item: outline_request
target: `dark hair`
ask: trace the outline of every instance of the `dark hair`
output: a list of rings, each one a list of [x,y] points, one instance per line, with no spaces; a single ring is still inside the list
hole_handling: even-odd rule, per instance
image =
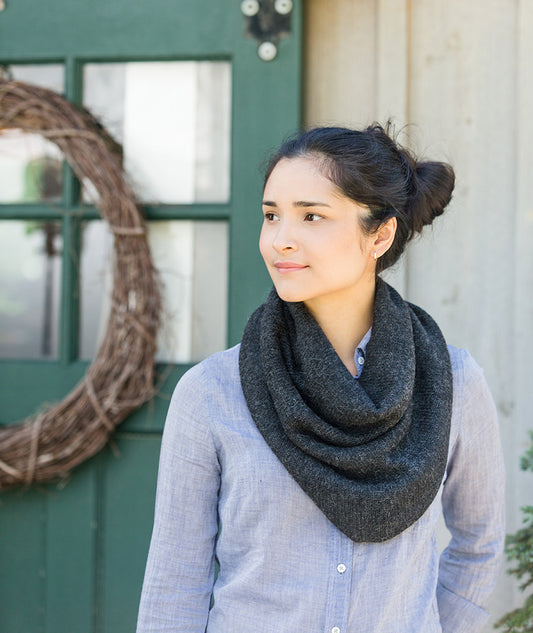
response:
[[[267,163],[265,174],[265,184],[277,163],[282,159],[309,156],[318,158],[321,172],[347,197],[369,208],[370,214],[362,220],[362,230],[368,234],[373,233],[385,222],[392,217],[397,217],[397,229],[393,244],[378,260],[376,269],[378,273],[393,265],[402,254],[408,241],[441,214],[450,201],[455,182],[454,169],[447,163],[430,161],[418,161],[411,152],[401,147],[389,133],[390,123],[385,128],[375,123],[361,131],[338,127],[319,127],[310,129],[287,139]]]

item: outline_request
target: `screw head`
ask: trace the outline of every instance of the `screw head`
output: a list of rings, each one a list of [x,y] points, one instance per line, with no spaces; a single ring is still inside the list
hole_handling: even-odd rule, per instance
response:
[[[276,57],[277,53],[277,48],[275,44],[266,40],[265,42],[262,42],[258,48],[258,55],[260,59],[267,62],[272,61]]]
[[[243,0],[241,3],[241,12],[247,17],[251,17],[256,15],[260,11],[260,6],[258,0]]]
[[[285,15],[289,14],[293,8],[293,4],[292,0],[276,0],[274,6],[275,9],[278,14]]]

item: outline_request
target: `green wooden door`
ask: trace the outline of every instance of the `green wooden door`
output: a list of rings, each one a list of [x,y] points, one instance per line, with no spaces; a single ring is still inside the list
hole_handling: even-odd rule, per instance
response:
[[[250,311],[265,297],[269,284],[256,248],[260,223],[261,160],[299,122],[301,9],[297,1],[291,15],[291,34],[281,40],[276,59],[263,62],[257,55],[257,42],[246,35],[240,0],[165,0],[21,1],[7,0],[0,14],[0,62],[17,77],[53,86],[71,100],[107,112],[111,129],[118,100],[123,100],[121,122],[133,156],[147,137],[161,139],[155,162],[193,152],[207,156],[186,193],[173,191],[176,177],[160,178],[164,168],[142,167],[132,178],[153,180],[145,188],[145,210],[164,269],[171,253],[188,253],[190,313],[175,332],[181,341],[161,342],[160,391],[156,398],[132,415],[116,432],[113,445],[78,468],[66,482],[31,488],[0,492],[0,632],[5,633],[117,633],[133,631],[151,528],[160,437],[172,387],[187,368],[213,346],[236,344]],[[18,422],[45,404],[60,401],[84,375],[95,339],[86,311],[95,300],[102,312],[104,280],[91,291],[86,282],[106,238],[96,208],[90,204],[90,187],[77,182],[59,155],[48,156],[56,168],[50,192],[35,192],[35,170],[43,170],[40,161],[29,160],[17,192],[9,165],[11,146],[5,134],[0,135],[0,316],[0,414],[1,425]],[[183,141],[193,123],[174,125],[168,103],[173,100],[184,108],[179,85],[184,75],[199,93],[207,91],[204,101],[187,101],[195,121],[205,115],[210,121],[215,139]],[[48,306],[39,324],[40,342],[19,342],[32,337],[33,312],[44,303]],[[180,274],[166,278],[169,301],[181,281]],[[193,324],[213,310],[202,331]],[[230,159],[209,163],[209,154],[224,154]],[[136,114],[124,122],[126,100]],[[210,277],[224,281],[222,289],[209,286]],[[148,109],[144,115],[138,104],[144,99]],[[161,127],[161,111],[169,122]],[[210,178],[219,184],[210,192]],[[212,329],[219,333],[208,344]],[[225,106],[217,101],[224,92]],[[195,298],[202,282],[201,299]]]

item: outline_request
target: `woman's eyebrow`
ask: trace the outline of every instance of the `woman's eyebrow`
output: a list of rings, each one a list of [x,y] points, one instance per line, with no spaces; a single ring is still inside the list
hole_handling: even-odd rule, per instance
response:
[[[293,205],[293,206],[298,207],[313,207],[317,206],[324,207],[330,207],[330,205],[324,202],[316,201],[296,201]]]
[[[324,202],[314,201],[308,201],[300,200],[302,201],[297,201],[293,203],[293,207],[318,207],[316,206],[325,207],[330,207],[330,205]],[[277,207],[278,205],[273,201],[265,200],[262,202],[263,206],[278,208]]]

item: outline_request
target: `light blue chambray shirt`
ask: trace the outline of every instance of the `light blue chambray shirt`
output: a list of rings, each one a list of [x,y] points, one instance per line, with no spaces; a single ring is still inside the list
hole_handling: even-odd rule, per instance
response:
[[[450,347],[454,392],[449,455],[446,473],[438,495],[422,517],[400,535],[383,543],[355,543],[336,528],[297,485],[266,444],[248,412],[239,381],[238,346],[209,358],[190,370],[178,383],[168,413],[162,444],[154,527],[141,600],[137,632],[256,633],[473,633],[480,630],[488,617],[484,607],[496,581],[504,538],[504,475],[495,408],[482,372],[468,352]],[[442,511],[452,537],[447,549],[440,555],[436,538],[437,524]],[[358,348],[355,360],[361,374],[369,332]],[[221,568],[215,582],[215,556]]]

